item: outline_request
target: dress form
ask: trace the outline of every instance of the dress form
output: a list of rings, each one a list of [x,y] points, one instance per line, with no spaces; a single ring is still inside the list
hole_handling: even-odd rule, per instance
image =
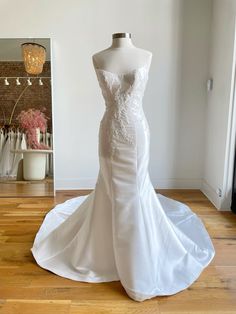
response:
[[[135,47],[132,42],[130,33],[114,33],[112,36],[112,42],[111,46],[106,49],[99,52],[93,55],[92,58],[95,69],[103,69],[107,71],[113,72],[118,74],[128,72],[148,64],[148,68],[150,66],[152,57],[152,53],[146,50]]]

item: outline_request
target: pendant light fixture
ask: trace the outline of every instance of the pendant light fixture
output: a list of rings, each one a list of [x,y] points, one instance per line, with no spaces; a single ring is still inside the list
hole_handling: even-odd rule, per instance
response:
[[[43,46],[39,44],[30,42],[25,43],[21,44],[22,50],[22,54],[24,62],[26,72],[30,74],[38,75],[38,74],[42,73],[44,64],[46,59],[46,48]]]

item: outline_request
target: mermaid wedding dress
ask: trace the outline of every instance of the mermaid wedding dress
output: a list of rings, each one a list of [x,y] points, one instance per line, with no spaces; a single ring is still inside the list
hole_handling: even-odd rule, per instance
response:
[[[36,235],[31,251],[38,265],[60,276],[78,281],[97,282],[120,281],[128,295],[134,300],[139,301],[162,295],[172,295],[190,286],[198,277],[202,271],[211,261],[215,254],[214,247],[202,221],[188,206],[180,202],[156,193],[150,179],[148,171],[150,134],[149,127],[142,108],[142,100],[148,78],[149,66],[144,66],[123,74],[118,74],[101,69],[96,69],[97,78],[106,104],[106,109],[100,123],[99,134],[99,161],[100,167],[95,188],[90,194],[72,198],[56,206],[48,212]]]

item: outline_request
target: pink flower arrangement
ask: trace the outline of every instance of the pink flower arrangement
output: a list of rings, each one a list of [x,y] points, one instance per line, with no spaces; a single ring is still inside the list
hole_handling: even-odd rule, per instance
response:
[[[50,147],[42,143],[39,143],[37,139],[36,128],[39,128],[42,133],[46,132],[47,124],[47,119],[51,119],[49,117],[45,116],[45,114],[41,111],[34,108],[31,108],[27,110],[28,111],[22,110],[16,119],[20,122],[19,123],[21,128],[25,131],[27,139],[27,143],[30,148],[33,149],[50,149]],[[44,106],[43,111],[47,110]]]

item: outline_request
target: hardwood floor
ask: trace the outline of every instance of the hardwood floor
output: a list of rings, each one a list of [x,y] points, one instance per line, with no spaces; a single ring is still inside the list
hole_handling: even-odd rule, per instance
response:
[[[103,283],[84,283],[67,279],[59,276],[38,266],[33,257],[30,250],[35,235],[46,213],[53,207],[69,198],[90,193],[91,189],[81,191],[58,191],[55,197],[11,198],[0,198],[0,313],[9,314],[17,313],[22,314],[64,314],[87,313],[91,314],[106,313],[123,314],[127,313],[184,314],[198,313],[205,314],[236,314],[236,215],[230,212],[219,212],[214,207],[199,190],[157,190],[161,194],[183,202],[190,206],[202,219],[211,237],[217,253],[210,265],[204,270],[200,276],[188,289],[171,296],[157,297],[140,303],[134,301],[129,298],[119,282]]]
[[[49,197],[53,197],[54,195],[54,181],[53,177],[46,177],[45,179],[41,180],[25,180],[21,181],[14,179],[0,179],[0,199],[3,197],[45,197],[43,196]]]

